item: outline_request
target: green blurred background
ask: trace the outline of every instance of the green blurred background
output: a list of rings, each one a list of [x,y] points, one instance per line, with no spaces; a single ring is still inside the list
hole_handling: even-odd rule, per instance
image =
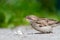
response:
[[[0,28],[11,28],[15,27],[19,25],[28,25],[28,23],[25,19],[26,16],[29,15],[35,15],[39,17],[43,17],[55,19],[60,21],[60,0],[0,0]]]

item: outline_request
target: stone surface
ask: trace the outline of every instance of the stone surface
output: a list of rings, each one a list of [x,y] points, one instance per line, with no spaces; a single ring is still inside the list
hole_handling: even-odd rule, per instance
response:
[[[58,25],[58,26],[54,28],[53,33],[47,34],[35,34],[33,33],[37,33],[39,32],[33,29],[29,26],[25,27],[27,26],[21,26],[14,29],[13,30],[9,29],[0,29],[0,40],[60,40],[60,25]],[[22,33],[19,32],[20,30],[21,32]],[[19,35],[19,33],[20,33],[20,34]]]

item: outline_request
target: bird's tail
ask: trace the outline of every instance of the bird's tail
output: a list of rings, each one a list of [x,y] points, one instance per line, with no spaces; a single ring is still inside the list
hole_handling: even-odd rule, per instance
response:
[[[60,22],[56,22],[56,23],[50,26],[54,27],[58,27],[56,26],[60,25]]]
[[[54,24],[56,24],[60,25],[60,21],[59,21]]]

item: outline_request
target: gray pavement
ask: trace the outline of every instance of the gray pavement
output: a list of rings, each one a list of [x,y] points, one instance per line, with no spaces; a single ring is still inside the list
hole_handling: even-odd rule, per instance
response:
[[[47,34],[35,34],[33,33],[37,33],[39,32],[33,29],[29,26],[20,26],[12,30],[10,29],[0,29],[0,40],[60,40],[60,25],[59,25],[53,29],[53,33]],[[18,32],[19,30],[22,31],[22,34],[19,34]],[[17,33],[16,34],[16,32],[17,32]]]

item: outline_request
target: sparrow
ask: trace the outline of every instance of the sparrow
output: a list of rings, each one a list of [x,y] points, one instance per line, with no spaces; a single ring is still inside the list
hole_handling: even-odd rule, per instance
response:
[[[45,18],[41,18],[34,15],[29,15],[25,17],[27,18],[26,19],[30,22],[30,24],[32,27],[33,28],[38,31],[42,33],[52,33],[53,27],[57,26],[55,25],[59,23],[60,23],[60,22],[52,19]]]

